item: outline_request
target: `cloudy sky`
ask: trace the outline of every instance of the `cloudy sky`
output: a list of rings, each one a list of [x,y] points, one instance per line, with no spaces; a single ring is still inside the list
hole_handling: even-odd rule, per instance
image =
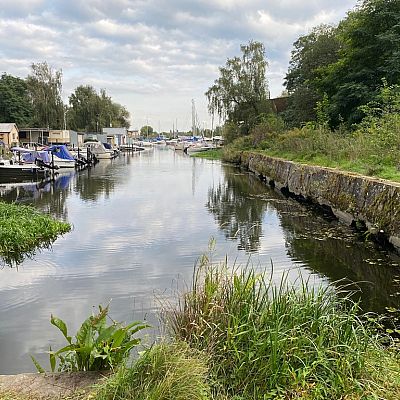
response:
[[[218,76],[218,67],[224,65],[227,58],[240,54],[239,46],[251,40],[263,41],[270,67],[267,74],[272,98],[281,94],[284,75],[287,70],[292,44],[300,35],[309,32],[312,27],[322,23],[337,23],[356,4],[356,0],[205,0],[197,1],[169,0],[0,0],[0,73],[4,72],[21,77],[28,76],[31,63],[46,61],[52,66],[63,71],[63,89],[66,102],[70,93],[80,84],[91,84],[97,89],[104,88],[113,100],[126,106],[131,114],[132,128],[139,128],[147,122],[157,130],[169,131],[176,123],[179,130],[188,130],[191,125],[191,99],[194,99],[200,125],[209,128],[211,124],[204,93]]]

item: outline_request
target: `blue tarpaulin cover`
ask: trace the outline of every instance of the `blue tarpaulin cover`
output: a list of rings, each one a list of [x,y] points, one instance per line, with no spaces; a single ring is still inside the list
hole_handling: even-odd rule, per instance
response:
[[[50,147],[49,147],[48,151],[53,154],[62,159],[67,160],[74,160],[74,158],[65,145],[54,145]]]

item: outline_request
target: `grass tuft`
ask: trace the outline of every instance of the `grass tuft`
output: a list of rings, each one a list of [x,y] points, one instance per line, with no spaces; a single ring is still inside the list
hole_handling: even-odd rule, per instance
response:
[[[145,351],[131,367],[124,367],[120,369],[93,393],[90,398],[98,400],[120,400],[124,399],[145,400],[205,400],[209,398],[209,387],[207,381],[207,368],[204,355],[195,350],[191,349],[184,343],[160,343]]]
[[[17,264],[23,261],[24,257],[34,255],[35,249],[45,248],[49,247],[57,237],[59,235],[70,231],[71,227],[68,223],[58,221],[47,215],[39,212],[31,206],[8,204],[0,201],[0,255],[6,264],[10,265]]]

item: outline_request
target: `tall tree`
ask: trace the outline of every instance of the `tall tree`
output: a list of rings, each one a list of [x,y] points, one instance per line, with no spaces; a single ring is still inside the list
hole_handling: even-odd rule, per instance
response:
[[[32,119],[33,111],[30,100],[26,82],[23,79],[9,75],[4,73],[0,79],[0,122],[13,122],[20,126],[28,126]]]
[[[267,63],[264,46],[261,42],[251,41],[246,45],[241,45],[240,49],[242,53],[241,57],[236,57],[228,59],[225,66],[219,68],[220,76],[208,90],[205,94],[208,99],[210,113],[215,113],[233,123],[241,124],[245,133],[258,122],[259,115],[269,111],[268,102],[268,87],[265,74],[266,74]]]
[[[27,78],[27,84],[33,110],[33,125],[37,127],[46,127],[59,129],[63,126],[64,106],[61,96],[62,88],[62,70],[55,70],[46,63],[48,62],[43,62],[31,65],[32,72]]]
[[[359,122],[363,116],[360,106],[374,100],[379,94],[383,78],[390,85],[400,83],[400,0],[365,0],[349,14],[348,17],[339,24],[338,33],[342,46],[339,60],[327,68],[325,77],[320,81],[320,90],[328,93],[330,100],[330,110],[331,118],[336,118],[336,123],[341,118],[351,124]]]
[[[316,120],[316,103],[322,99],[323,93],[320,92],[318,83],[324,73],[324,67],[330,65],[338,60],[339,54],[340,44],[335,27],[327,25],[321,25],[314,28],[309,34],[301,36],[293,45],[294,49],[292,50],[288,73],[285,78],[285,85],[289,94],[289,102],[287,110],[285,112],[285,118],[289,125],[299,126],[303,123]]]
[[[69,100],[70,107],[68,111],[68,127],[77,130],[84,130],[88,132],[100,132],[101,128],[110,126],[117,127],[129,127],[129,113],[126,108],[117,103],[113,102],[104,89],[100,89],[100,95],[91,85],[81,85],[76,88],[74,92],[70,95]]]

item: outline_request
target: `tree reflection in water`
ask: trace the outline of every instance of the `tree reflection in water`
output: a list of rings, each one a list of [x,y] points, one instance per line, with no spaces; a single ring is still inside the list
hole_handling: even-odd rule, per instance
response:
[[[252,175],[243,173],[234,173],[232,167],[222,166],[225,176],[224,180],[215,187],[210,188],[208,194],[208,201],[206,205],[208,209],[214,216],[220,228],[224,233],[227,239],[238,240],[238,249],[250,252],[254,252],[258,250],[260,246],[260,238],[262,235],[262,219],[267,206],[267,202],[259,197],[260,193],[265,192],[266,188],[257,178]]]

